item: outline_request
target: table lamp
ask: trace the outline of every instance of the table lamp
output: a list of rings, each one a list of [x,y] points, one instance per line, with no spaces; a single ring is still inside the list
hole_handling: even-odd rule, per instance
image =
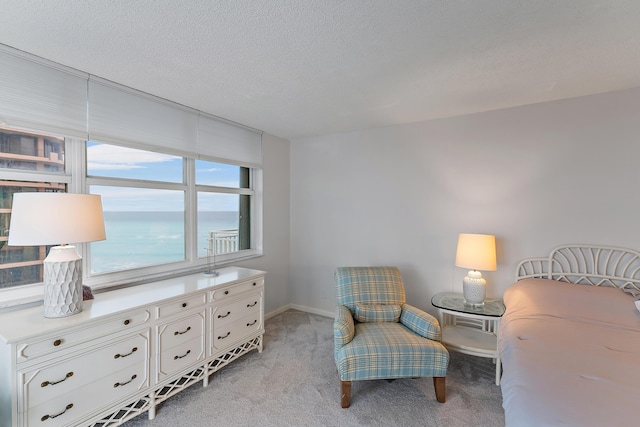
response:
[[[14,193],[9,230],[8,245],[17,246],[31,246],[60,245],[52,247],[44,261],[44,316],[50,318],[66,317],[81,312],[83,299],[82,280],[82,260],[75,247],[66,243],[79,243],[106,240],[101,199],[99,195],[46,192],[31,192],[29,193]]]
[[[466,303],[474,305],[480,305],[484,304],[486,293],[486,281],[479,270],[484,270],[491,271],[496,270],[496,259],[495,236],[491,235],[477,234],[459,234],[455,264],[456,266],[464,268],[471,269],[463,280],[463,295]]]

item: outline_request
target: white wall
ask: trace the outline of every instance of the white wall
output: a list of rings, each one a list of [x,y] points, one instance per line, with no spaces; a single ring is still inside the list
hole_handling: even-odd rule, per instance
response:
[[[290,259],[289,244],[290,236],[289,229],[290,217],[289,213],[290,177],[289,171],[290,157],[290,141],[267,134],[263,134],[263,231],[263,244],[264,256],[236,264],[241,266],[263,270],[267,272],[265,283],[265,313],[269,314],[290,304],[289,287],[289,265]]]
[[[489,296],[500,296],[513,279],[516,263],[527,256],[546,256],[553,247],[566,243],[606,244],[640,249],[640,89],[630,90],[453,118],[291,141],[291,303],[333,314],[335,307],[333,269],[342,265],[399,265],[404,278],[409,302],[433,313],[429,298],[440,291],[461,291],[465,271],[453,266],[458,232],[496,234],[498,249],[498,271],[485,273]]]

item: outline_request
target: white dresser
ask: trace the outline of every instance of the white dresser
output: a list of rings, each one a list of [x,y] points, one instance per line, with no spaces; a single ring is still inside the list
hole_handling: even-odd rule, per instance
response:
[[[213,277],[200,273],[98,294],[93,301],[85,301],[83,311],[77,315],[56,319],[44,319],[41,305],[0,315],[0,426],[95,426],[104,427],[117,425],[148,410],[150,420],[154,418],[157,404],[198,381],[206,387],[212,373],[253,349],[262,350],[264,327],[264,271],[230,267],[219,269],[219,276]]]

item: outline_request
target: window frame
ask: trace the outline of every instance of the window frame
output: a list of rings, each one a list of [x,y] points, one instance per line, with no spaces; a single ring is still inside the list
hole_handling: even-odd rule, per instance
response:
[[[244,254],[251,257],[251,251],[255,250],[256,246],[255,231],[255,225],[254,220],[256,212],[255,211],[255,191],[253,187],[256,173],[254,168],[249,168],[249,188],[233,188],[210,185],[194,185],[194,198],[196,202],[196,206],[193,211],[195,213],[194,220],[194,225],[197,231],[197,199],[198,193],[229,194],[247,195],[251,197],[252,202],[249,207],[250,223],[250,249],[242,249],[236,252],[216,255],[216,262],[227,263],[236,258],[237,254]],[[194,247],[196,252],[195,257],[198,258],[197,253],[198,248]],[[194,233],[195,237],[197,241],[197,233]]]
[[[235,188],[207,185],[196,185],[196,175],[195,158],[182,155],[183,169],[183,182],[181,183],[96,176],[87,175],[86,140],[84,145],[83,174],[83,192],[88,193],[91,185],[124,186],[132,188],[145,188],[179,190],[185,192],[185,260],[162,264],[112,272],[90,274],[90,244],[85,244],[85,255],[83,255],[83,274],[86,284],[96,290],[132,284],[199,271],[207,268],[207,257],[198,257],[197,242],[197,195],[199,191],[218,193],[251,195],[253,202],[251,206],[251,249],[215,256],[217,266],[252,258],[262,255],[261,238],[254,238],[262,235],[261,222],[256,220],[258,218],[256,196],[256,186],[261,185],[257,168],[228,162],[227,164],[242,167],[248,167],[250,179],[249,188]],[[164,152],[160,149],[153,150],[148,147],[140,147],[135,144],[128,145],[97,141],[91,141],[112,145],[117,145],[165,154],[177,154]],[[221,163],[219,159],[198,156],[198,160],[202,160]]]
[[[198,257],[197,242],[197,192],[237,194],[251,196],[250,213],[250,249],[216,256],[216,266],[227,265],[263,255],[263,234],[262,219],[263,205],[262,178],[263,172],[261,167],[229,162],[225,163],[249,169],[249,188],[232,188],[208,185],[195,185],[195,158],[182,154],[184,182],[180,183],[95,176],[89,176],[87,168],[87,139],[65,136],[65,170],[63,174],[38,171],[28,171],[0,168],[3,175],[8,180],[57,182],[66,184],[68,193],[82,193],[89,194],[90,185],[100,185],[179,190],[185,192],[185,260],[169,263],[113,272],[98,273],[90,274],[90,243],[75,244],[83,262],[83,283],[94,290],[101,291],[112,288],[133,286],[151,281],[202,271],[207,268],[207,257]],[[0,289],[0,309],[30,303],[36,303],[43,298],[43,283],[33,283],[4,289]],[[136,144],[115,144],[106,141],[105,144],[118,145],[166,154],[179,155],[173,152],[164,152],[161,147],[152,150],[147,146],[141,147]],[[199,160],[223,163],[219,158],[198,156]],[[25,131],[36,133],[50,133],[31,130]]]

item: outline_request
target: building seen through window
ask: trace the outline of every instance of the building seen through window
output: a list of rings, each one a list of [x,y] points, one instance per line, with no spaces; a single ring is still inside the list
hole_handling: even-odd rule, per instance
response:
[[[19,192],[66,192],[66,186],[65,182],[48,182],[33,180],[0,179],[0,288],[42,282],[43,261],[47,254],[48,247],[42,246],[20,247],[11,247],[7,245],[13,194]],[[60,175],[65,173],[65,142],[64,138],[18,131],[4,128],[0,128],[0,168],[16,171],[28,172],[23,177],[30,178],[29,172],[42,172]],[[33,179],[41,176],[33,174]]]

